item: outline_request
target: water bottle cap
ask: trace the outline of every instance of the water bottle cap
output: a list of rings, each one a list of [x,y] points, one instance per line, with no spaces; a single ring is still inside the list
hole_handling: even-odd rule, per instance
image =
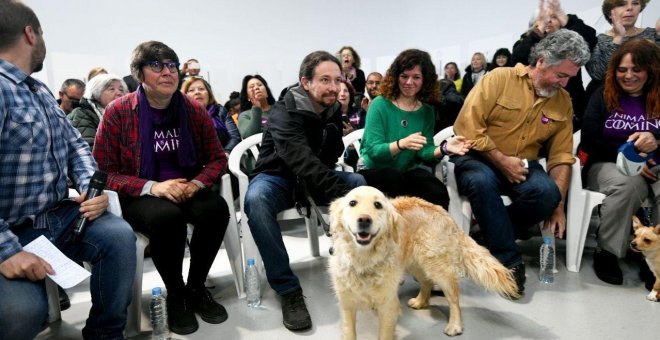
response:
[[[551,237],[547,236],[544,236],[543,239],[544,244],[552,244],[552,240]]]
[[[248,266],[253,265],[255,265],[255,260],[253,258],[249,258],[247,261]]]
[[[161,289],[160,287],[156,287],[152,289],[152,295],[161,295]]]

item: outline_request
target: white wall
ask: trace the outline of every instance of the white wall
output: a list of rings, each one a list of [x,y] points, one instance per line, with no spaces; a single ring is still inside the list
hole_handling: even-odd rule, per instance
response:
[[[203,73],[210,76],[214,92],[221,102],[226,101],[230,92],[239,91],[243,75],[257,73],[265,77],[276,97],[282,88],[296,81],[300,62],[308,52],[321,49],[335,53],[342,45],[352,45],[362,58],[362,69],[367,73],[374,71],[384,72],[397,54],[405,48],[421,48],[431,53],[439,70],[446,61],[456,61],[463,70],[475,50],[485,52],[489,60],[496,49],[504,46],[509,48],[526,29],[530,17],[538,4],[538,0],[464,0],[458,1],[436,0],[337,0],[331,1],[309,0],[200,0],[193,1],[153,0],[25,0],[35,11],[43,26],[48,52],[44,70],[36,75],[55,91],[66,78],[85,78],[92,67],[101,66],[118,75],[128,75],[130,55],[135,46],[146,40],[159,40],[173,48],[182,61],[194,57],[200,61]],[[601,0],[562,1],[567,12],[576,14],[600,33],[610,28],[600,12]],[[660,1],[651,1],[640,17],[638,25],[652,28],[660,15]]]

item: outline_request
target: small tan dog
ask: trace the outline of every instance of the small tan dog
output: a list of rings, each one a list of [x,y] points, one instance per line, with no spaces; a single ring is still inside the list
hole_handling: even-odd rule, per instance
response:
[[[376,311],[379,321],[379,340],[393,339],[397,320],[401,310],[398,295],[399,284],[404,270],[408,270],[421,285],[418,296],[409,300],[408,305],[416,310],[428,306],[432,288],[435,283],[442,288],[450,308],[449,321],[444,331],[447,335],[454,336],[463,333],[463,325],[459,303],[459,284],[461,277],[466,275],[486,289],[508,297],[518,298],[517,286],[509,270],[499,263],[489,252],[463,233],[443,208],[417,198],[403,197],[390,200],[380,191],[372,187],[363,186],[354,189],[345,196],[334,201],[330,208],[330,229],[334,243],[335,254],[330,257],[328,268],[339,303],[341,315],[342,339],[356,339],[356,311],[369,308]]]
[[[633,227],[635,236],[630,245],[632,250],[642,252],[650,269],[654,274],[656,279],[652,291],[648,294],[646,298],[651,301],[660,301],[660,272],[657,271],[660,270],[660,225],[653,227],[644,226],[636,216],[633,216]]]

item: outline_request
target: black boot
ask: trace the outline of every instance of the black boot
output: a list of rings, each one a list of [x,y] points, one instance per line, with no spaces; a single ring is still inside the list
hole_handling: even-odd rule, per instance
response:
[[[511,270],[517,285],[518,289],[518,293],[521,297],[524,293],[525,288],[524,285],[526,281],[525,271],[525,267],[524,263],[520,263],[512,268],[509,269]]]
[[[214,324],[218,324],[224,322],[228,317],[227,311],[221,304],[217,303],[207,288],[202,285],[202,286],[195,288],[186,287],[186,300],[187,306],[189,306],[191,310],[199,314],[202,319],[206,322]]]
[[[59,286],[57,286],[58,290],[59,300],[60,310],[62,311],[66,310],[71,307],[71,305],[69,297],[65,290]]]
[[[296,331],[308,329],[312,327],[312,323],[310,315],[305,304],[304,297],[302,293],[302,289],[286,294],[282,296],[282,303],[283,323],[287,329]]]
[[[168,294],[166,301],[167,301],[168,322],[170,330],[175,333],[182,335],[193,333],[199,328],[199,326],[194,313],[191,308],[187,306],[184,294]]]
[[[607,283],[615,285],[622,285],[623,281],[623,275],[618,263],[618,258],[613,254],[607,251],[603,250],[597,250],[594,254],[594,269],[597,277],[601,280]]]

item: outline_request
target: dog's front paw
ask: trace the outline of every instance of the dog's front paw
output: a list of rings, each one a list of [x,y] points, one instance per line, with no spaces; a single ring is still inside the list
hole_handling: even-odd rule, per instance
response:
[[[463,333],[463,325],[461,324],[451,324],[451,323],[447,325],[444,331],[445,334],[449,336],[455,336],[459,335]]]
[[[412,298],[408,300],[408,306],[414,309],[420,309],[424,308],[428,306],[428,300],[426,300],[419,298]]]
[[[659,299],[660,293],[659,293],[653,289],[646,297],[647,300],[656,302],[660,300],[657,299]]]

